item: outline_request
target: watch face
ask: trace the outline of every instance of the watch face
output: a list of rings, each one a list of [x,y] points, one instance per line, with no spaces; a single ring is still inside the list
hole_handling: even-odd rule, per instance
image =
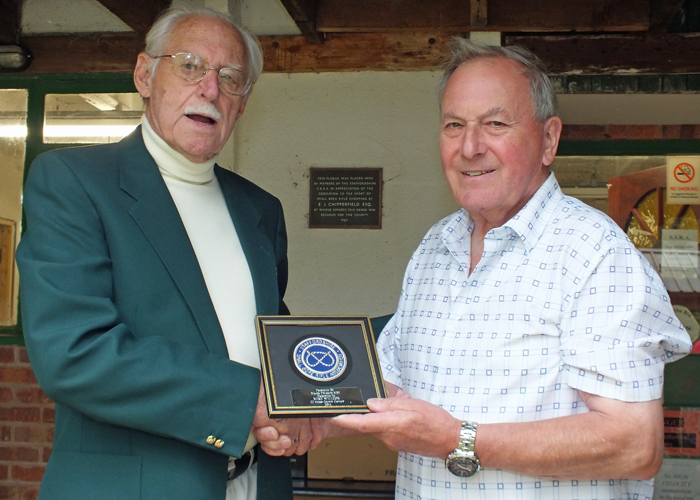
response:
[[[479,469],[478,464],[474,460],[470,458],[464,457],[456,457],[449,460],[447,467],[451,473],[461,477],[470,477],[477,473]]]

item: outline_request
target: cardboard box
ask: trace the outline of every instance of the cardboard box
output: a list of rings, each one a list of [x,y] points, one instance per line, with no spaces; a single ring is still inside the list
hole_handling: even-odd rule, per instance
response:
[[[396,476],[397,452],[390,451],[382,442],[370,435],[362,435],[349,437],[331,438],[324,441],[314,450],[308,451],[307,464],[307,477],[311,479],[348,479],[368,481],[394,481]]]

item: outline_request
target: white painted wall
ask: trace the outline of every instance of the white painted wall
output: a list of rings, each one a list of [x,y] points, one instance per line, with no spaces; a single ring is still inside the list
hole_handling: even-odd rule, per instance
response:
[[[293,314],[341,314],[378,316],[393,313],[397,303],[404,271],[409,257],[431,225],[456,209],[442,174],[437,143],[438,119],[435,91],[439,76],[436,72],[357,72],[351,73],[296,74],[264,74],[256,86],[243,116],[236,127],[235,170],[279,197],[284,205],[289,237],[290,280],[287,301]],[[383,194],[383,226],[381,230],[351,229],[308,229],[309,167],[382,167],[385,184]]]
[[[115,16],[105,7],[96,0],[23,0],[21,29],[23,34],[72,33],[94,32],[99,31],[127,32],[132,31],[125,23]]]

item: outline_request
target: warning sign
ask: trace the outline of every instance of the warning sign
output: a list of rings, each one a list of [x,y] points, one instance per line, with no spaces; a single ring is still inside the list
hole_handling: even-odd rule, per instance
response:
[[[700,177],[699,173],[700,165],[700,156],[689,156],[685,157],[675,156],[667,157],[667,203],[672,204],[700,204]]]
[[[683,456],[700,457],[700,442],[699,438],[700,430],[700,411],[695,408],[688,408],[679,410],[664,410],[664,454],[667,456]]]

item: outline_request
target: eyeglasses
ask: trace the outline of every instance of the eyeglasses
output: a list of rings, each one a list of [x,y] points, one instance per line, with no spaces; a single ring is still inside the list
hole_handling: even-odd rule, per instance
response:
[[[219,69],[209,66],[209,62],[205,59],[192,53],[179,53],[172,55],[165,55],[155,56],[155,58],[162,58],[169,57],[173,59],[172,64],[174,73],[185,80],[191,82],[198,82],[204,79],[209,70],[213,70],[218,72],[218,81],[220,89],[229,94],[239,96],[247,94],[250,90],[252,86],[252,82],[249,76],[242,71],[238,69],[230,67],[224,67]]]

